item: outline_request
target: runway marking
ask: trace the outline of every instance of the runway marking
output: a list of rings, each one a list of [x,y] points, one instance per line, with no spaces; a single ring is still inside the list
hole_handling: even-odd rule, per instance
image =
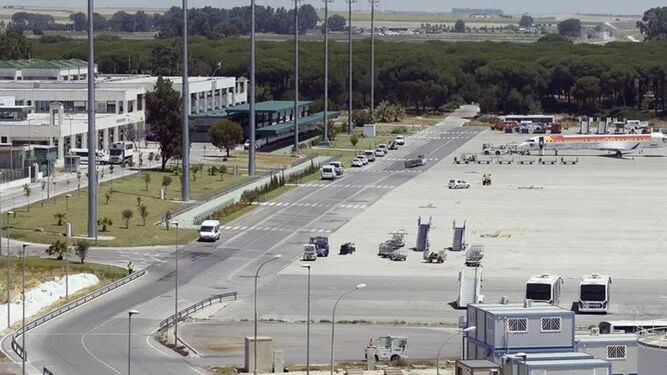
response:
[[[322,207],[329,208],[333,207],[348,208],[353,208],[364,209],[368,207],[366,205],[358,204],[343,204],[321,203],[306,203],[284,202],[260,202],[259,205],[262,206],[273,206],[269,203],[275,203],[275,206],[288,207],[286,206],[311,207]],[[239,229],[243,230],[248,229],[261,229],[258,227],[253,227],[249,228],[245,226],[244,227],[234,226],[225,226],[221,229],[231,230],[235,230]],[[387,186],[376,186],[379,188],[393,188],[394,186],[385,185]]]
[[[371,188],[392,189],[396,187],[392,185],[368,185],[356,184],[336,185],[338,184],[333,185],[320,183],[310,183],[302,185],[299,186],[310,187],[327,187],[325,186],[344,188]]]

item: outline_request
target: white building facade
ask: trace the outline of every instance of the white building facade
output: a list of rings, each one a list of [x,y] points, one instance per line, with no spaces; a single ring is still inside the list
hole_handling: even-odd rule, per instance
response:
[[[0,104],[0,143],[17,145],[26,144],[52,145],[58,147],[58,159],[61,161],[70,148],[88,148],[87,131],[88,127],[87,108],[87,82],[80,80],[0,80],[0,96],[5,98]],[[108,150],[113,141],[136,141],[144,139],[146,126],[146,94],[152,90],[158,78],[145,75],[129,75],[127,76],[100,76],[96,77],[95,106],[96,118],[95,123],[98,133],[97,149]],[[247,103],[247,82],[246,78],[222,77],[189,77],[190,114],[226,108],[235,105]],[[164,77],[173,82],[173,86],[176,91],[181,92],[181,77]],[[10,105],[9,97],[13,98],[14,104]]]

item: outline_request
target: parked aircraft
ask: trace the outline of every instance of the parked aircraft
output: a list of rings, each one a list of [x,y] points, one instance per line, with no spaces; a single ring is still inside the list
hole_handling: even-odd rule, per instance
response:
[[[621,158],[624,152],[646,148],[658,148],[667,146],[667,137],[661,133],[652,133],[650,134],[618,134],[564,135],[559,134],[538,136],[528,139],[517,146],[517,151],[524,152],[539,151],[541,155],[544,150],[592,149],[616,152],[616,157]]]

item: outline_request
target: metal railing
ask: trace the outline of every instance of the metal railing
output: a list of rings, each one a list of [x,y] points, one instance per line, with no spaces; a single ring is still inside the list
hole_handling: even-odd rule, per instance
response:
[[[47,369],[49,368],[43,367],[43,375],[55,375],[54,373],[49,370]]]
[[[11,346],[13,351],[23,360],[25,351],[16,339],[18,337],[22,335],[24,331],[27,332],[75,308],[94,299],[130,282],[146,274],[146,270],[140,270],[129,275],[113,283],[109,284],[90,293],[76,300],[43,315],[27,323],[12,333],[12,337]]]
[[[232,297],[235,302],[237,299],[237,292],[228,292],[226,293],[218,294],[207,298],[188,307],[178,312],[178,320],[179,322],[191,315],[191,314],[204,308],[210,306],[214,303],[218,303],[222,302],[228,297]],[[159,323],[160,328],[173,324],[175,315],[171,315]]]

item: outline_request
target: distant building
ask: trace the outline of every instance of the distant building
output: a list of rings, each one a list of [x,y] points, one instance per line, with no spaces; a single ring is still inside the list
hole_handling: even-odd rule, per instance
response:
[[[474,15],[477,16],[496,17],[500,17],[504,15],[503,11],[500,9],[485,9],[463,8],[453,8],[451,14],[451,15],[456,16],[464,16],[469,17]]]
[[[18,60],[0,61],[0,80],[6,81],[7,80],[25,80],[64,81],[70,81],[87,80],[88,70],[87,62],[82,60],[76,59],[49,60],[49,61],[37,59],[30,59],[28,60]],[[95,65],[95,73],[97,73],[97,68]]]

